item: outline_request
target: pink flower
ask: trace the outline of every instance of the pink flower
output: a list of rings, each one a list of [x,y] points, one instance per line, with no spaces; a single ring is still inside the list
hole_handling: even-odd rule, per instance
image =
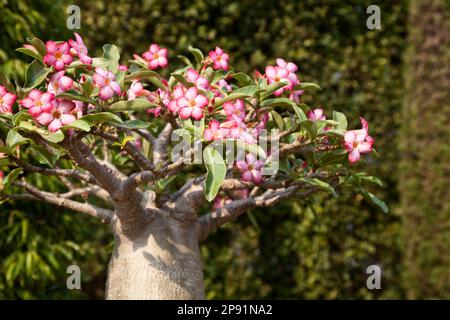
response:
[[[62,70],[52,75],[49,82],[47,87],[47,91],[56,95],[60,93],[71,89],[73,85],[73,80],[70,78],[64,75],[66,71]]]
[[[267,112],[262,114],[259,117],[259,121],[260,121],[257,125],[255,129],[259,135],[259,131],[263,129],[266,129],[267,122],[269,121],[269,113]]]
[[[228,82],[224,79],[220,79],[217,83],[217,84],[223,91],[227,92],[232,90],[232,88],[230,84],[228,84]]]
[[[228,54],[223,51],[220,47],[216,47],[214,51],[210,51],[209,54],[210,59],[213,61],[213,68],[217,70],[218,69],[228,70],[228,59],[229,58]]]
[[[186,91],[186,89],[185,87],[181,85],[176,85],[172,93],[173,98],[174,99],[170,101],[167,106],[170,111],[174,113],[178,112],[179,107],[177,103],[177,100],[185,95]]]
[[[12,113],[12,107],[15,102],[17,98],[17,96],[7,91],[6,88],[1,85],[0,86],[0,112],[3,113]]]
[[[127,71],[128,69],[129,68],[125,65],[119,65],[119,71]]]
[[[133,100],[137,98],[138,97],[142,97],[142,96],[146,97],[150,95],[150,91],[144,89],[142,84],[140,81],[136,80],[134,81],[133,81],[127,93],[128,97],[128,100]]]
[[[298,69],[296,65],[291,62],[287,62],[279,57],[276,61],[278,66],[270,66],[266,67],[265,74],[269,84],[276,82],[284,81],[289,83],[287,85],[275,91],[273,95],[277,96],[281,95],[285,90],[292,90],[299,82],[296,74],[295,73]]]
[[[142,56],[147,62],[150,69],[156,69],[159,67],[163,68],[167,66],[168,65],[167,54],[167,49],[162,49],[156,44],[151,44],[148,51],[144,52]]]
[[[177,99],[176,102],[179,108],[178,111],[179,114],[182,119],[187,119],[191,117],[197,120],[201,119],[203,116],[203,108],[209,103],[208,98],[198,93],[197,87],[190,87],[183,96]]]
[[[276,61],[278,67],[287,69],[290,73],[295,73],[298,69],[297,65],[291,62],[287,62],[283,59],[281,58],[277,58]]]
[[[265,75],[268,79],[268,83],[270,84],[278,82],[289,82],[289,72],[287,69],[278,67],[271,66],[267,66],[265,71]],[[275,96],[278,96],[282,94],[285,88],[289,89],[289,84],[277,90],[274,93]]]
[[[323,109],[319,108],[317,108],[313,110],[308,112],[308,119],[314,121],[321,120],[325,120],[326,118],[324,114],[323,113]]]
[[[241,160],[236,161],[236,166],[242,173],[241,177],[243,181],[258,183],[262,182],[262,176],[261,169],[264,164],[261,160],[257,160],[254,154],[248,153],[245,158],[245,161]]]
[[[225,122],[221,123],[221,128],[224,129],[228,130],[227,137],[244,141],[245,142],[250,144],[254,144],[257,142],[254,135],[251,131],[246,125],[246,124],[241,121],[230,120]]]
[[[116,76],[111,72],[98,67],[97,67],[93,76],[94,85],[98,86],[100,89],[99,95],[102,100],[107,100],[114,96],[114,94],[120,95],[121,91],[120,87],[118,83],[114,81]]]
[[[208,126],[209,127],[204,130],[204,139],[208,141],[219,140],[225,138],[226,138],[229,133],[229,130],[221,127],[220,123],[217,120],[213,119],[213,121],[212,119],[208,125]]]
[[[189,81],[194,84],[199,88],[208,89],[209,85],[209,82],[205,77],[201,76],[200,75],[198,72],[191,68],[189,68],[186,72],[186,76]]]
[[[360,118],[363,129],[357,130],[353,130],[347,131],[344,137],[345,147],[349,153],[348,160],[349,158],[350,163],[354,163],[360,160],[360,154],[369,153],[372,149],[374,142],[373,138],[368,135],[368,124],[366,120],[362,117]]]
[[[53,41],[46,41],[46,54],[44,57],[44,63],[49,66],[53,66],[56,71],[60,71],[60,70],[64,69],[65,65],[69,65],[73,60],[72,55],[71,57],[69,45],[66,41],[60,44]]]
[[[74,32],[74,33],[76,40],[70,39],[69,42],[70,48],[71,46],[70,53],[74,56],[78,56],[80,60],[83,64],[91,64],[92,62],[92,58],[88,56],[88,50],[86,46],[85,46],[82,38],[78,33]]]
[[[229,101],[225,103],[224,102],[223,108],[226,115],[229,120],[234,120],[238,122],[244,120],[246,115],[245,112],[245,106],[244,102],[240,99],[238,99],[233,102]]]
[[[289,100],[290,99],[295,102],[298,103],[300,102],[300,96],[303,95],[304,91],[305,90],[292,90],[289,96]]]
[[[40,114],[35,118],[37,122],[43,125],[48,125],[48,130],[51,132],[55,132],[61,128],[62,126],[67,125],[75,121],[76,119],[75,115],[72,114],[75,108],[75,103],[65,100],[60,100],[55,108],[48,112],[44,112]]]
[[[35,117],[44,112],[48,112],[53,109],[56,103],[55,98],[54,100],[55,94],[46,92],[44,93],[34,88],[28,95],[25,99],[19,101],[19,104],[28,109],[30,114]]]

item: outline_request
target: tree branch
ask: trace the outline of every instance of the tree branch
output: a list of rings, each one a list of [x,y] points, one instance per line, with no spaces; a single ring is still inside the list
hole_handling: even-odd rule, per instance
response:
[[[153,145],[153,164],[156,165],[162,162],[167,160],[168,154],[168,146],[173,130],[173,126],[169,123],[167,123],[163,130],[161,132],[158,137],[155,141]]]
[[[113,211],[103,208],[97,207],[87,203],[83,203],[71,200],[61,196],[53,193],[43,191],[26,182],[24,180],[20,182],[14,182],[13,185],[19,187],[24,188],[29,194],[10,195],[6,195],[7,198],[25,200],[38,200],[42,201],[59,206],[79,212],[87,214],[91,216],[100,219],[104,223],[110,223],[114,216]]]
[[[204,241],[209,234],[225,223],[235,220],[247,210],[254,207],[268,207],[292,196],[299,187],[300,186],[291,186],[286,188],[282,188],[274,190],[270,189],[258,197],[251,197],[243,199],[235,200],[228,204],[208,214],[203,216],[198,219],[198,227],[199,241]]]

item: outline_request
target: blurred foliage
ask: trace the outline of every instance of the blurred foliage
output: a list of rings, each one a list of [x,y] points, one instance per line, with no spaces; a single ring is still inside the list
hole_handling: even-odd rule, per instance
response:
[[[218,45],[229,52],[231,66],[244,71],[261,70],[280,56],[299,65],[301,80],[318,82],[325,90],[313,100],[310,96],[303,97],[308,103],[324,107],[329,115],[333,109],[349,112],[350,127],[358,127],[360,114],[369,121],[371,134],[375,139],[380,158],[370,157],[364,166],[373,174],[383,178],[385,187],[380,197],[390,205],[391,212],[386,215],[355,194],[344,194],[338,199],[319,199],[313,203],[294,203],[252,212],[249,216],[219,230],[201,247],[204,258],[207,298],[403,298],[400,232],[400,221],[397,208],[398,153],[397,140],[402,99],[402,60],[406,35],[407,2],[399,0],[376,1],[381,8],[382,30],[366,29],[366,9],[374,1],[366,0],[319,0],[287,1],[215,0],[91,1],[52,1],[52,11],[65,10],[65,5],[76,4],[81,7],[81,32],[89,48],[100,48],[105,43],[115,43],[122,48],[124,61],[134,53],[143,53],[153,41],[169,49],[169,63],[178,64],[175,54],[187,54],[187,46],[193,44],[206,52]],[[74,250],[73,254],[81,261],[93,263],[86,271],[90,277],[99,277],[97,271],[106,269],[107,251],[104,246],[109,240],[102,232],[100,243],[93,227],[99,227],[84,217],[76,217],[84,231],[75,235],[72,230],[76,223],[64,224],[62,219],[67,213],[56,214],[54,207],[14,204],[15,209],[33,214],[58,226],[58,234],[53,236],[42,227],[40,237],[49,245],[70,240],[85,249],[83,243],[90,243],[93,251]],[[383,268],[382,291],[366,290],[366,266],[376,263]],[[66,15],[49,20],[41,37],[63,39],[66,31],[51,26],[59,23],[64,24]],[[0,44],[0,48],[10,54],[9,43],[19,46],[21,42],[14,36],[6,36],[8,45]],[[50,289],[52,281],[40,288],[46,297],[57,297]],[[43,1],[18,1],[34,7]],[[2,258],[12,251],[0,248]],[[6,222],[11,213],[1,209]],[[63,277],[65,270],[52,269]],[[48,17],[47,11],[41,9],[40,15]],[[75,297],[74,293],[66,291],[66,297]],[[57,282],[64,287],[65,278]],[[37,291],[30,287],[29,296]],[[98,287],[102,290],[104,285],[99,281]],[[94,286],[96,281],[85,283]]]
[[[445,0],[419,0],[411,3],[409,22],[410,31],[405,74],[406,88],[401,136],[401,148],[402,154],[400,188],[402,195],[401,203],[404,215],[405,253],[405,262],[408,266],[408,271],[405,276],[407,298],[450,298],[450,254],[448,248],[450,241],[450,220],[449,189],[450,173],[449,169],[450,159],[450,129],[449,125],[450,105],[450,7],[445,8]]]
[[[0,37],[0,71],[10,77],[22,77],[26,66],[23,55],[14,51],[24,43],[28,37],[38,37],[42,39],[50,39],[56,37],[68,36],[70,34],[67,30],[64,15],[63,0],[41,0],[37,1],[19,0],[0,0],[0,24],[1,28]]]

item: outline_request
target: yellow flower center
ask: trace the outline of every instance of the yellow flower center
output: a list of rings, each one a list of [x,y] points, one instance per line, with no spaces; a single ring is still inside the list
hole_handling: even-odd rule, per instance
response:
[[[58,50],[55,54],[55,58],[57,59],[61,59],[62,57],[62,53],[59,51]]]
[[[110,83],[110,79],[108,78],[106,79],[105,80],[105,85],[107,85],[107,87]]]
[[[196,104],[195,100],[194,99],[190,99],[192,100],[189,100],[189,103],[190,107],[194,107]]]

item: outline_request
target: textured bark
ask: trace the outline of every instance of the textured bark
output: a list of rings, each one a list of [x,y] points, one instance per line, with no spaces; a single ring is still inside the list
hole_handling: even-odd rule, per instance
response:
[[[141,233],[132,238],[121,233],[119,224],[114,226],[115,234],[115,245],[109,267],[106,294],[106,299],[204,299],[203,268],[200,255],[197,232],[194,222],[188,223],[178,221],[162,210],[147,226]]]

